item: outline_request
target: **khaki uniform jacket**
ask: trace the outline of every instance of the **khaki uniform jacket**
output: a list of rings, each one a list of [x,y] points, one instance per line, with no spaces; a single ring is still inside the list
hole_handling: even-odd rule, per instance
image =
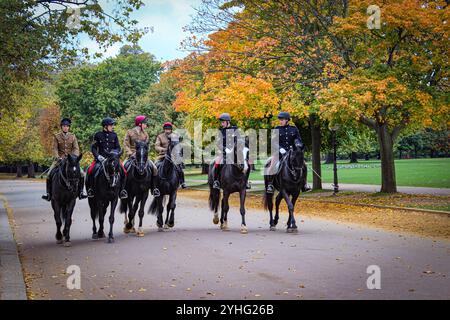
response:
[[[128,130],[124,139],[124,148],[127,156],[129,157],[136,152],[136,148],[135,144],[137,140],[138,141],[148,142],[149,138],[148,134],[139,127],[135,127],[135,128]]]
[[[157,159],[158,161],[163,159],[165,156],[169,146],[169,137],[167,134],[163,133],[162,133],[157,136],[155,144],[155,149],[158,153],[158,157]]]
[[[66,135],[62,131],[54,135],[53,144],[53,157],[65,158],[69,153],[74,155],[79,156],[80,152],[78,142],[76,136],[72,133],[68,132]]]

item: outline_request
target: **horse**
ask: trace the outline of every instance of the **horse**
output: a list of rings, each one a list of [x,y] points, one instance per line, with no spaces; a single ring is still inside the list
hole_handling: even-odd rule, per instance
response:
[[[229,198],[232,193],[239,192],[240,202],[241,226],[240,232],[247,235],[248,231],[245,220],[246,209],[245,211],[246,188],[249,176],[248,157],[247,151],[244,152],[244,164],[236,164],[236,162],[229,164],[225,162],[221,170],[219,178],[220,184],[223,191],[223,196],[221,201],[221,190],[213,188],[214,176],[213,172],[214,162],[210,164],[208,176],[209,194],[209,209],[214,212],[213,224],[218,224],[219,222],[218,211],[220,200],[221,202],[221,207],[220,228],[224,231],[229,231],[227,217],[229,209]],[[235,146],[232,151],[235,159],[237,159],[237,152],[238,148]]]
[[[264,196],[264,208],[270,212],[270,230],[275,232],[279,217],[279,207],[282,199],[284,199],[288,207],[289,213],[289,217],[287,223],[287,233],[297,233],[298,231],[294,215],[294,208],[302,187],[305,184],[307,175],[307,168],[304,159],[303,145],[300,140],[296,140],[293,148],[289,150],[287,154],[281,159],[278,170],[274,178],[273,183],[275,189],[279,191],[276,198],[276,213],[274,219],[272,214],[273,208],[273,194],[265,191]],[[268,176],[264,176],[265,186],[266,190],[269,182]]]
[[[153,199],[148,211],[152,214],[157,214],[157,221],[158,231],[163,231],[166,229],[173,228],[175,224],[174,217],[174,213],[176,206],[177,191],[180,184],[180,179],[177,166],[179,165],[177,162],[181,157],[182,152],[179,148],[179,141],[177,140],[171,139],[167,152],[163,160],[157,163],[158,173],[155,185],[160,189],[160,196]],[[164,204],[166,201],[168,197],[166,218],[163,226],[163,218]]]
[[[139,207],[139,224],[137,236],[141,237],[144,236],[142,225],[144,213],[144,209],[149,193],[153,177],[151,169],[148,162],[148,156],[149,146],[147,142],[137,141],[136,144],[136,154],[135,159],[130,159],[127,165],[127,170],[128,174],[125,188],[128,194],[128,198],[120,200],[120,212],[125,214],[125,220],[124,233],[136,232],[134,226],[134,220],[136,212]],[[128,220],[126,216],[128,208]]]
[[[113,231],[114,217],[115,210],[118,202],[118,196],[120,191],[121,181],[121,177],[120,172],[121,168],[120,157],[124,151],[111,151],[105,160],[100,165],[96,171],[90,174],[94,174],[94,197],[88,199],[91,213],[91,217],[93,221],[93,230],[92,239],[96,240],[106,237],[103,230],[104,219],[108,206],[110,206],[110,213],[109,220],[110,228],[108,236],[108,243],[113,243],[114,241]],[[95,222],[98,217],[99,223],[98,233]]]
[[[67,247],[71,246],[70,237],[70,229],[72,222],[72,216],[73,212],[79,192],[81,176],[80,167],[79,163],[82,157],[82,153],[78,156],[74,155],[69,155],[64,159],[62,160],[52,176],[52,193],[51,204],[54,212],[54,216],[57,228],[56,237],[57,244],[63,244]],[[60,231],[62,224],[64,221],[64,226],[63,233]]]

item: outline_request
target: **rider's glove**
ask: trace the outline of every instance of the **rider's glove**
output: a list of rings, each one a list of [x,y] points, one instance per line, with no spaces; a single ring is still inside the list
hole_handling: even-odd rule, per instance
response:
[[[232,150],[228,148],[227,148],[226,147],[225,152],[228,154],[232,152]]]
[[[283,148],[279,148],[281,149],[279,150],[282,155],[283,153],[283,156],[286,152],[287,151]]]
[[[100,156],[99,154],[98,159],[100,162],[103,162],[107,159],[101,155]]]

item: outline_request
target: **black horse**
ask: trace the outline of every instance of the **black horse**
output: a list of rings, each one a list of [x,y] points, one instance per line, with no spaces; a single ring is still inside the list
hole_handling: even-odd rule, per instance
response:
[[[72,216],[77,197],[79,193],[81,176],[80,167],[79,163],[83,155],[78,156],[74,155],[69,155],[61,161],[52,178],[52,193],[51,204],[54,211],[54,216],[57,228],[56,239],[58,244],[64,243],[64,246],[70,246],[70,229],[72,222]],[[63,233],[60,231],[62,224],[63,221],[64,225]]]
[[[286,200],[289,212],[289,217],[287,223],[287,233],[296,233],[298,230],[294,216],[294,212],[295,204],[302,188],[305,184],[307,175],[307,168],[304,159],[303,144],[298,140],[296,140],[293,149],[290,149],[286,155],[280,160],[279,169],[274,177],[273,184],[275,188],[279,192],[276,198],[276,213],[274,219],[272,214],[273,206],[273,194],[265,192],[264,197],[264,208],[270,212],[270,230],[275,231],[279,218],[279,207],[282,199]],[[266,175],[264,179],[266,190],[268,185],[268,176]]]
[[[182,155],[182,151],[179,147],[181,146],[178,140],[172,139],[169,144],[168,150],[163,160],[157,163],[158,173],[155,185],[160,189],[160,196],[153,199],[148,211],[153,214],[157,214],[157,221],[158,231],[162,231],[165,229],[173,228],[175,224],[174,217],[174,213],[176,206],[176,200],[178,187],[180,186],[180,175],[178,167],[179,163],[178,162]],[[163,218],[164,204],[167,199],[168,198],[166,219],[163,227]]]
[[[221,188],[223,191],[223,196],[221,206],[220,228],[224,231],[230,230],[228,228],[227,216],[229,209],[229,198],[232,193],[238,192],[240,197],[241,229],[241,233],[245,235],[248,231],[245,220],[245,210],[246,188],[249,176],[248,157],[248,152],[244,156],[244,164],[237,164],[237,152],[238,148],[235,146],[232,151],[234,156],[234,163],[229,164],[225,162],[221,170],[219,178]],[[214,179],[213,170],[214,163],[210,163],[208,178],[208,184],[210,189],[209,198],[209,207],[214,213],[213,223],[218,224],[219,220],[218,213],[218,209],[221,198],[221,190],[213,188]]]
[[[136,212],[139,207],[139,225],[137,235],[141,237],[144,236],[142,225],[144,213],[144,207],[146,203],[151,186],[153,177],[151,169],[149,165],[148,158],[149,144],[146,142],[136,141],[136,154],[134,159],[131,159],[127,162],[126,167],[128,174],[125,188],[128,194],[128,198],[121,200],[120,207],[120,212],[125,214],[125,224],[124,231],[125,233],[136,232],[134,226],[134,220]],[[128,208],[128,220],[126,215]]]
[[[110,215],[109,217],[110,229],[108,237],[108,242],[113,244],[114,240],[113,234],[114,214],[118,201],[118,197],[120,190],[121,182],[120,165],[121,167],[120,158],[123,152],[112,151],[96,171],[90,174],[94,174],[94,197],[88,199],[91,212],[91,217],[93,221],[93,239],[105,238],[104,229],[104,219],[108,206],[110,206]],[[99,223],[99,229],[97,230],[95,221],[98,217]]]

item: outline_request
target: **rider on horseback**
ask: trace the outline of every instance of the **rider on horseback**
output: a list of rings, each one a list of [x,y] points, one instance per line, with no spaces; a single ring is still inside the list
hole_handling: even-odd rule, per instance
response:
[[[293,148],[296,140],[302,141],[297,127],[289,125],[290,118],[290,114],[287,112],[280,112],[278,116],[279,121],[280,125],[275,128],[278,132],[278,143],[277,148],[271,148],[274,150],[278,150],[280,159],[286,155],[289,150]],[[273,193],[274,191],[273,180],[276,174],[268,174],[273,172],[273,167],[278,163],[275,161],[273,161],[274,155],[266,161],[266,168],[268,165],[268,168],[265,175],[268,176],[269,183],[268,183],[266,191],[268,193]],[[306,192],[311,190],[307,185],[305,180],[305,184],[302,188],[302,192]],[[274,141],[271,143],[275,143],[275,138]]]
[[[219,116],[219,120],[221,124],[219,139],[217,139],[217,149],[219,154],[216,157],[214,162],[213,173],[214,180],[213,184],[213,188],[217,189],[221,189],[220,182],[220,174],[222,167],[226,162],[226,154],[230,153],[234,150],[228,148],[227,140],[227,136],[233,138],[233,144],[235,147],[238,145],[238,141],[242,139],[239,133],[239,130],[237,126],[231,125],[231,117],[229,113],[224,113]],[[246,188],[250,189],[251,187],[248,181]]]
[[[148,120],[146,116],[140,115],[135,118],[135,128],[128,130],[125,137],[124,142],[124,148],[128,159],[125,161],[124,166],[127,171],[133,160],[135,160],[136,146],[136,142],[140,141],[148,143],[149,139],[148,133],[145,130],[147,127]],[[152,195],[156,197],[160,196],[160,192],[158,188],[154,184],[155,179],[151,179],[152,183],[151,189],[152,191]],[[152,172],[153,176],[157,176],[157,168],[155,164],[148,158],[148,162]]]
[[[164,159],[168,150],[170,142],[171,142],[173,126],[171,122],[167,122],[163,124],[163,128],[164,132],[158,135],[156,139],[155,145],[155,149],[158,153],[157,163]],[[175,166],[179,175],[181,189],[185,189],[187,187],[185,181],[184,173],[183,168],[183,164],[181,163]]]
[[[87,182],[86,186],[88,190],[88,197],[90,198],[94,196],[93,186],[95,173],[100,166],[107,158],[109,153],[114,150],[120,152],[121,148],[117,135],[113,130],[113,126],[115,125],[115,120],[108,117],[102,120],[102,124],[103,130],[98,132],[94,136],[93,143],[91,146],[91,151],[94,157],[94,160],[88,171],[87,178]],[[120,192],[119,197],[123,199],[127,198],[127,193],[125,189],[126,172],[122,165],[120,171],[121,179]]]
[[[69,132],[71,124],[71,120],[67,118],[63,118],[60,123],[61,131],[53,136],[53,152],[54,160],[49,170],[46,182],[46,194],[42,196],[42,199],[50,201],[52,196],[51,194],[52,188],[52,184],[51,186],[53,176],[56,171],[57,170],[53,170],[58,167],[62,160],[71,154],[78,156],[80,154],[78,142],[76,137],[73,133]],[[83,199],[87,197],[83,191],[84,181],[84,176],[81,170],[81,175],[79,187],[79,200]]]

